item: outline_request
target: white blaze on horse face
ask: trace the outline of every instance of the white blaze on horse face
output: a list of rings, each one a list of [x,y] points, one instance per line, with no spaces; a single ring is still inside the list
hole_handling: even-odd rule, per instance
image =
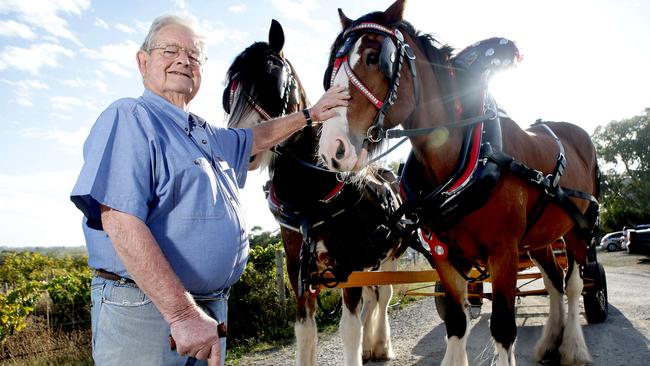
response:
[[[341,171],[350,171],[354,170],[357,163],[357,153],[349,137],[349,130],[346,107],[336,107],[336,116],[328,120],[323,126],[319,143],[319,155],[330,170]],[[350,87],[350,80],[341,65],[334,79],[332,86],[343,86],[347,91]],[[358,51],[360,40],[358,40],[350,53],[349,60],[350,66],[359,60]]]

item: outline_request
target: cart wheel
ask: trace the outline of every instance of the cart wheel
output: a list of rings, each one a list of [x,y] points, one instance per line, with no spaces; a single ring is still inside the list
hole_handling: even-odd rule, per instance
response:
[[[587,289],[583,295],[583,300],[587,322],[591,324],[604,322],[608,315],[608,306],[607,287],[605,271],[602,265],[596,262],[592,262],[585,265],[583,273],[583,277],[593,280],[593,285]]]
[[[607,247],[608,252],[613,252],[617,250],[617,248],[616,244],[612,243],[610,243]]]
[[[445,321],[446,311],[445,297],[443,296],[435,296],[434,300],[435,302],[435,307],[438,314],[441,320]],[[444,288],[441,282],[436,282],[434,288],[436,293],[437,292],[445,292]]]

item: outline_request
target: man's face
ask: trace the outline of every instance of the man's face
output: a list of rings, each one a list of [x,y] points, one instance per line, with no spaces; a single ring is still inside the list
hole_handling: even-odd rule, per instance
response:
[[[178,52],[177,57],[171,57],[169,52],[164,49],[153,49],[148,53],[140,50],[137,55],[139,68],[143,78],[144,86],[177,106],[184,108],[197,93],[201,83],[201,65],[191,61],[188,50],[199,52],[199,44],[197,40],[189,30],[184,27],[176,25],[169,25],[162,28],[158,33],[154,41],[154,48],[172,45],[184,48]]]

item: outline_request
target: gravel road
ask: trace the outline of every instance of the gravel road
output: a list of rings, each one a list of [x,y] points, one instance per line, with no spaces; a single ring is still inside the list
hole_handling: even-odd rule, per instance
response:
[[[639,366],[650,365],[650,259],[644,256],[628,255],[625,251],[610,253],[599,252],[599,260],[605,267],[608,285],[609,317],[604,323],[591,325],[582,320],[586,341],[596,365],[609,366]],[[390,315],[395,359],[385,362],[365,364],[371,366],[439,365],[444,355],[446,330],[436,311],[433,298],[425,297],[400,310],[392,311]],[[518,335],[515,348],[518,365],[540,365],[532,359],[532,352],[536,341],[541,334],[543,323],[547,315],[548,300],[545,296],[522,297],[517,306]],[[471,328],[467,346],[470,365],[490,365],[493,353],[493,347],[489,329],[489,318],[491,314],[491,302],[485,300],[480,317],[471,321]],[[246,355],[240,360],[239,365],[258,365],[289,366],[294,364],[295,344],[284,348]],[[319,334],[318,364],[322,366],[343,366],[339,332],[331,334]]]

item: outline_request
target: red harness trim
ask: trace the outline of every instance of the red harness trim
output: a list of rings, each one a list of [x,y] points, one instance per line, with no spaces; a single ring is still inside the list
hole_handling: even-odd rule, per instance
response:
[[[446,191],[450,193],[459,188],[467,184],[472,176],[478,164],[483,128],[483,123],[479,123],[474,126],[472,139],[471,143],[472,143],[470,155],[470,160],[462,174],[458,180]],[[485,99],[485,91],[481,96],[481,105],[484,105]],[[483,115],[484,111],[482,109],[479,115]]]
[[[393,35],[395,35],[395,34],[394,30],[384,26],[380,24],[369,22],[363,22],[354,27],[347,30],[345,32],[343,36],[344,37],[351,32],[361,29],[374,29],[386,33]]]
[[[339,182],[337,186],[327,195],[321,200],[321,202],[326,203],[328,203],[333,199],[340,193],[344,186],[344,182]]]
[[[245,92],[244,94],[247,100],[255,110],[259,113],[263,120],[267,121],[273,118],[260,106],[247,94]],[[233,80],[230,87],[229,100],[230,108],[232,108],[236,91],[238,87],[238,80]]]
[[[445,258],[448,256],[448,249],[446,245],[432,232],[428,231],[429,230],[420,229],[420,234],[422,238],[427,244],[431,253],[434,257]]]
[[[357,78],[349,65],[347,55],[343,57],[343,64],[344,70],[350,81],[378,110],[383,106],[383,102],[374,96],[370,90],[365,85],[361,80]]]

